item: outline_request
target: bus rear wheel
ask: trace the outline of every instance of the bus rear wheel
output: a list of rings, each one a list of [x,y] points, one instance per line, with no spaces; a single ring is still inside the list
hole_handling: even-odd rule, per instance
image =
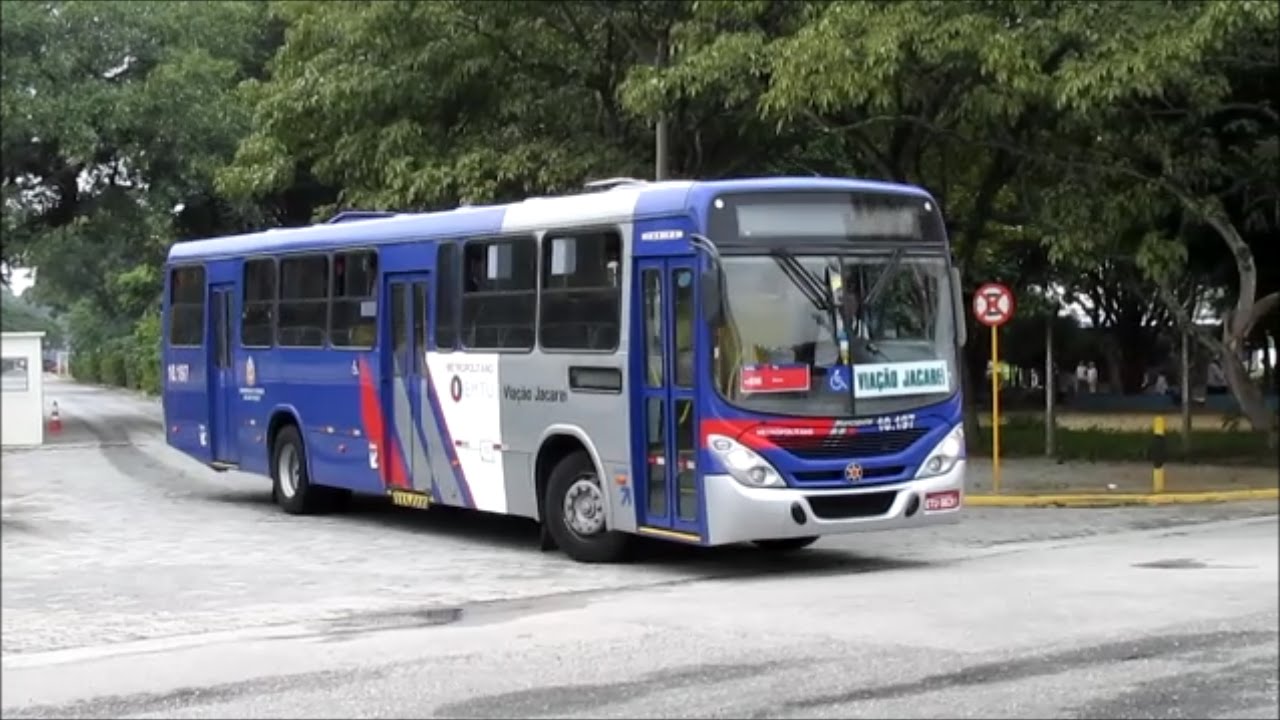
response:
[[[810,546],[820,538],[816,536],[760,540],[754,541],[754,544],[761,549],[774,552],[792,552],[800,550]]]
[[[279,432],[273,445],[271,472],[273,483],[273,500],[288,514],[311,514],[319,511],[328,499],[324,488],[313,486],[309,480],[308,465],[303,442],[295,425],[286,425]]]
[[[573,560],[586,563],[610,563],[622,560],[627,556],[631,538],[625,534],[606,529],[605,511],[606,496],[597,470],[586,452],[578,451],[566,456],[555,465],[549,476],[544,500],[545,516],[544,522],[557,545]]]

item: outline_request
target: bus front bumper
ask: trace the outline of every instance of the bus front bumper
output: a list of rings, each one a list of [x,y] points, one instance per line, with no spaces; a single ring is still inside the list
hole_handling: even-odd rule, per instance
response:
[[[814,490],[745,487],[728,475],[709,475],[704,478],[708,532],[707,545],[719,545],[747,541],[812,536],[915,527],[956,522],[963,503],[966,462],[962,459],[948,473],[930,478],[844,490]]]

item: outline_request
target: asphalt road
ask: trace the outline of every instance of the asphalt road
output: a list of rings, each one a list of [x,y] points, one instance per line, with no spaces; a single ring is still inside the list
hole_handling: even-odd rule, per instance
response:
[[[403,510],[372,500],[343,515],[294,519],[273,508],[264,479],[208,471],[164,447],[156,403],[109,391],[54,383],[47,392],[60,403],[66,428],[47,449],[3,455],[2,666],[0,693],[3,717],[1119,717],[1277,717],[1280,628],[1276,503],[1085,510],[970,509],[959,526],[830,538],[798,556],[771,556],[747,547],[703,551],[655,545],[631,566],[584,566],[538,549],[531,523],[460,512]]]

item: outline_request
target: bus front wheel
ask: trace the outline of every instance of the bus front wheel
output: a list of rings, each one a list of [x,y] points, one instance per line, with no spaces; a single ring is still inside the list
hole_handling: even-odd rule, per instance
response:
[[[816,536],[801,537],[763,540],[754,541],[754,544],[761,549],[768,551],[781,552],[789,552],[801,550],[815,543],[819,538]]]
[[[551,471],[546,489],[544,522],[556,543],[570,558],[583,563],[610,563],[624,559],[629,548],[629,535],[606,529],[605,512],[606,496],[598,473],[589,456],[584,451],[576,451],[561,459]]]

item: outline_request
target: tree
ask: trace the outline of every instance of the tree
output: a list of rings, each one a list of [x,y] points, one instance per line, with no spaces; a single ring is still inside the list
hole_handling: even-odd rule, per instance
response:
[[[628,67],[651,59],[635,41],[648,13],[668,12],[666,3],[475,3],[437,2],[293,3],[275,8],[287,25],[284,44],[264,81],[247,83],[243,92],[254,108],[254,131],[240,146],[235,162],[220,175],[221,188],[234,197],[255,198],[295,183],[302,171],[339,190],[336,205],[375,209],[423,209],[518,198],[575,188],[591,176],[644,175],[651,155],[651,131],[620,109],[616,92]]]
[[[214,202],[210,194],[213,171],[230,157],[248,118],[230,93],[248,70],[266,59],[264,14],[258,4],[185,2],[162,3],[34,2],[3,4],[3,74],[0,95],[3,116],[4,267],[39,267],[35,293],[50,306],[66,311],[79,297],[108,319],[131,320],[129,308],[117,306],[111,284],[122,271],[157,267],[176,232],[211,232],[228,224],[222,217],[209,222],[191,222]]]
[[[0,317],[5,332],[45,332],[44,344],[45,348],[61,348],[64,343],[64,329],[57,320],[52,317],[48,310],[28,302],[25,298],[14,295],[7,285],[0,289]]]
[[[1275,419],[1241,361],[1250,334],[1280,303],[1280,291],[1260,295],[1258,266],[1246,234],[1258,231],[1273,238],[1280,227],[1280,187],[1273,172],[1280,157],[1280,122],[1268,91],[1279,80],[1274,31],[1280,13],[1272,2],[1238,2],[1111,4],[1097,6],[1098,20],[1113,31],[1066,67],[1056,87],[1057,104],[1066,110],[1060,132],[1049,154],[1039,150],[1037,161],[1061,175],[1051,222],[1066,231],[1057,234],[1054,251],[1060,256],[1090,254],[1106,243],[1119,218],[1146,220],[1148,229],[1134,255],[1135,264],[1153,284],[1163,305],[1219,361],[1234,396],[1255,429],[1274,429]],[[1221,339],[1199,331],[1174,288],[1188,277],[1189,241],[1209,230],[1221,243],[1218,256],[1228,258],[1235,271],[1229,285],[1236,299],[1224,318]],[[1161,217],[1175,216],[1177,231],[1169,232]]]

